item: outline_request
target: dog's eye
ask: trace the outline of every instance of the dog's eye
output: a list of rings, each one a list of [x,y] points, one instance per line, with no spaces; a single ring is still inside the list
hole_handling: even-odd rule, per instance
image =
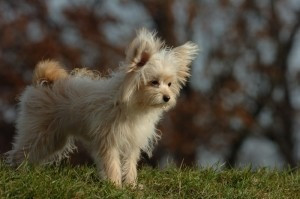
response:
[[[172,83],[170,81],[168,84],[169,88],[170,87]]]
[[[155,80],[151,81],[152,86],[159,86],[159,81]]]

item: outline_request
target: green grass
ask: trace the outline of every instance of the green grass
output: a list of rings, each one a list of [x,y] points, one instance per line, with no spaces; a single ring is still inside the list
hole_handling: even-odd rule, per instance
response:
[[[105,198],[231,198],[300,198],[300,171],[280,171],[264,169],[253,171],[249,168],[245,169],[237,169],[217,171],[211,168],[195,169],[182,169],[170,168],[162,170],[156,170],[149,168],[144,168],[139,171],[139,183],[143,184],[144,188],[142,190],[127,188],[118,189],[106,181],[99,180],[95,167],[89,166],[83,166],[73,167],[65,165],[57,166],[35,167],[24,165],[17,169],[10,168],[0,161],[0,198]]]

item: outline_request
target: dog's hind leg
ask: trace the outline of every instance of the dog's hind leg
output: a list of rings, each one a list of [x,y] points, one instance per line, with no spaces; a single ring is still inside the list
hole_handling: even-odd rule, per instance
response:
[[[33,134],[31,130],[30,129],[22,128],[22,130],[18,130],[17,133],[17,134],[14,138],[14,140],[12,150],[11,150],[6,153],[7,157],[6,161],[12,166],[17,166],[21,164],[25,159],[27,160],[29,156],[29,154],[32,150],[35,143],[37,142],[38,138],[38,134]]]
[[[41,133],[39,137],[32,146],[29,152],[28,157],[28,161],[35,164],[35,163],[39,164],[40,163],[50,163],[56,160],[59,160],[63,158],[64,154],[64,152],[69,151],[74,148],[73,147],[73,142],[71,138],[69,138],[65,135],[58,132],[46,132],[42,134]]]
[[[46,163],[50,160],[53,160],[53,157],[57,157],[60,158],[64,152],[74,150],[72,139],[69,139],[67,136],[57,133],[46,131],[34,134],[32,133],[25,133],[24,131],[17,136],[16,135],[15,142],[13,145],[13,149],[7,153],[8,157],[7,160],[9,164],[13,165],[18,165],[22,163],[26,159],[30,163],[35,164]]]
[[[69,158],[69,154],[77,150],[77,148],[75,144],[75,139],[71,136],[69,137],[68,137],[66,142],[62,148],[55,151],[48,159],[43,162],[46,163],[53,163],[51,162],[59,163],[61,160],[66,158],[67,159]]]

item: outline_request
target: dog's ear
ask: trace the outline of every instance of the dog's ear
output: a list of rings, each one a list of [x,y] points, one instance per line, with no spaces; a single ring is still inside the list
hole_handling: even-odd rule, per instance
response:
[[[173,53],[175,61],[178,68],[177,70],[177,74],[178,80],[180,84],[184,85],[187,79],[190,75],[190,67],[189,67],[191,63],[195,58],[198,53],[199,50],[197,45],[191,42],[188,42],[184,44],[171,50],[172,54]]]
[[[163,42],[158,38],[156,37],[156,33],[152,32],[149,32],[147,29],[143,28],[137,32],[137,36],[136,37],[131,43],[129,46],[126,51],[126,62],[129,66],[126,72],[130,72],[138,69],[143,67],[143,66],[147,64],[152,55],[159,51],[162,46],[163,46]]]
[[[122,103],[129,103],[130,99],[133,94],[138,88],[141,83],[143,76],[143,70],[141,70],[148,62],[153,54],[157,53],[162,47],[164,43],[160,39],[156,37],[156,33],[147,31],[147,29],[143,28],[137,31],[137,35],[135,39],[131,43],[128,47],[126,51],[126,60],[125,64],[123,68],[125,71],[126,75],[120,90],[120,96],[118,100]]]

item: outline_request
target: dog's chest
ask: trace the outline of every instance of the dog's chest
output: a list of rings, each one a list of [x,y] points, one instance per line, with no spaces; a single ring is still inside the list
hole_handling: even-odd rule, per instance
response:
[[[147,145],[149,140],[155,133],[155,126],[158,119],[158,116],[152,115],[142,115],[144,116],[134,117],[133,118],[127,117],[126,119],[120,126],[119,128],[120,132],[120,137],[122,137],[122,139],[118,139],[119,145],[130,144],[128,145],[136,146],[142,148],[146,145]]]

